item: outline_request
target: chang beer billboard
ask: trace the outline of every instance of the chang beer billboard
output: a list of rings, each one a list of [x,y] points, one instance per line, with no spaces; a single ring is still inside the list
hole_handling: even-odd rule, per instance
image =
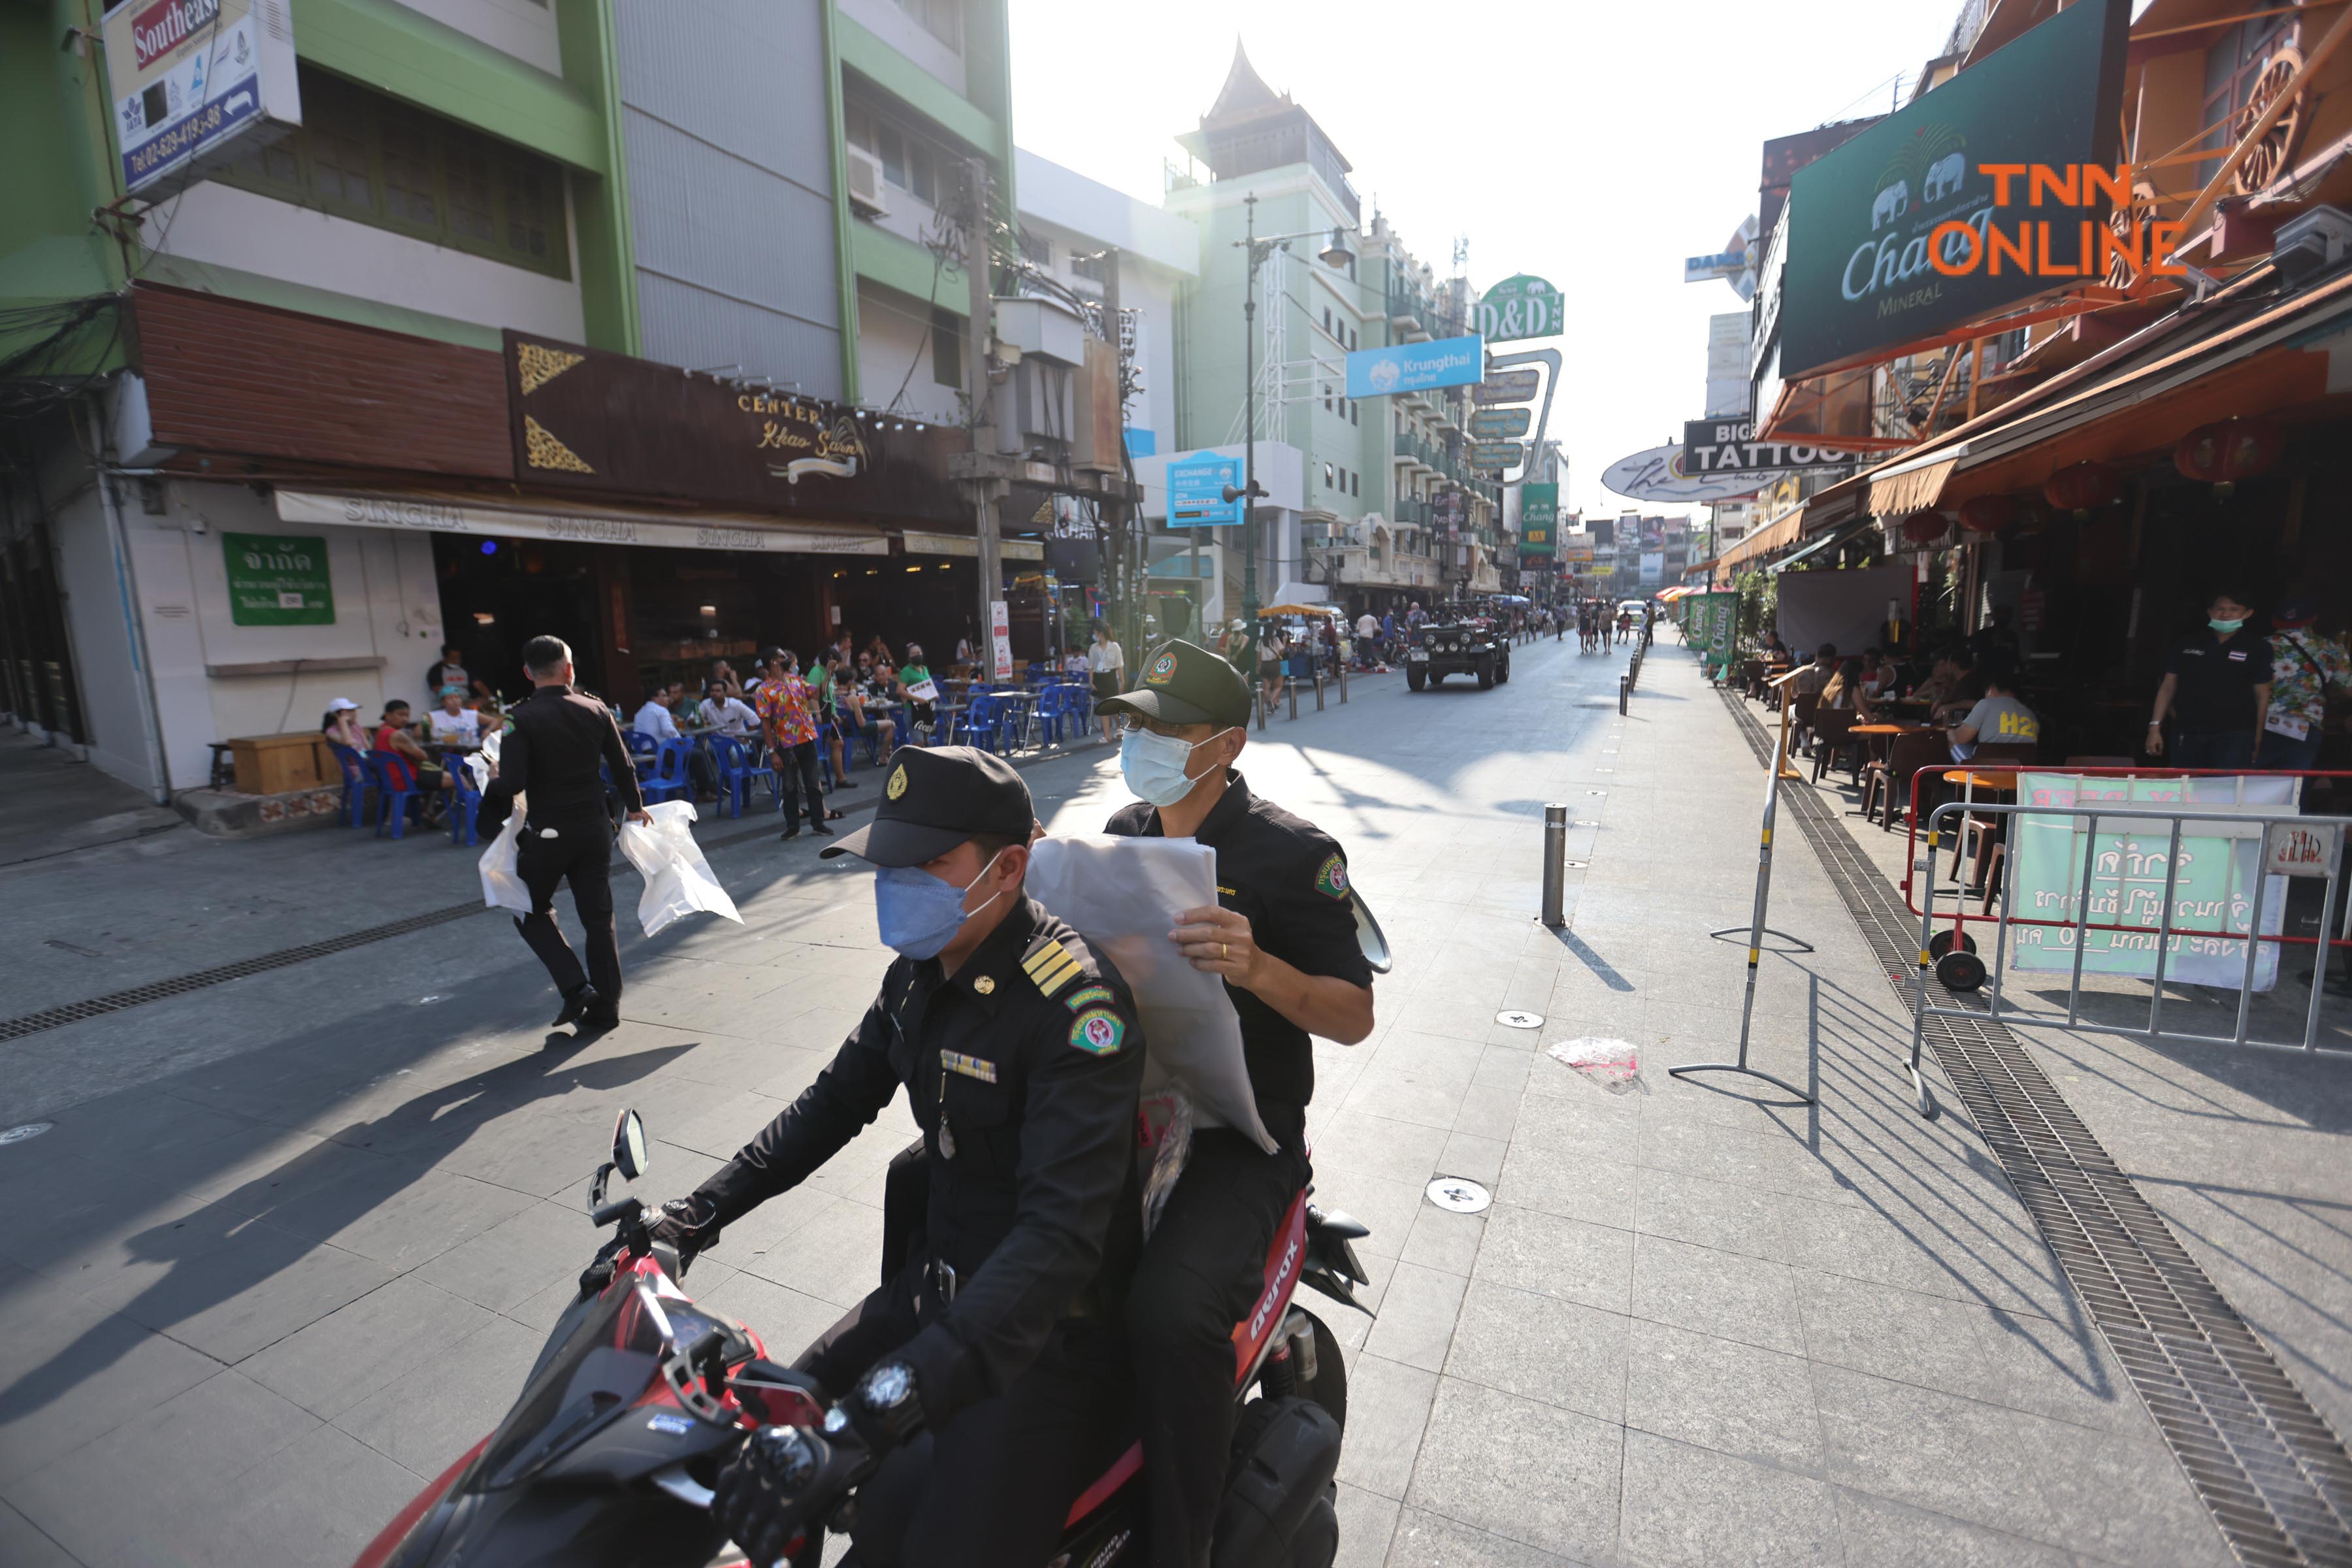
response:
[[[125,191],[135,192],[177,169],[217,163],[230,142],[265,125],[299,126],[301,121],[290,0],[123,0],[105,12],[100,28]]]
[[[1481,298],[1476,308],[1480,335],[1489,342],[1559,336],[1565,333],[1564,300],[1559,290],[1544,279],[1529,275],[1518,275],[1492,286]]]
[[[2103,280],[2105,270],[2088,234],[2105,226],[2105,188],[2116,163],[2129,0],[2082,0],[1794,174],[1789,200],[1787,247],[1780,319],[1784,380],[1866,362],[2066,284]],[[2023,254],[1992,250],[1992,236],[2014,247],[2022,225]]]
[[[1558,548],[1558,483],[1526,483],[1520,487],[1518,553],[1522,556],[1553,556]]]

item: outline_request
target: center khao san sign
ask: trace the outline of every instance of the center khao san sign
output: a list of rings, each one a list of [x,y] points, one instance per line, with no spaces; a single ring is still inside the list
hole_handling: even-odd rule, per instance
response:
[[[670,497],[782,513],[968,525],[971,512],[949,475],[949,458],[967,441],[961,431],[887,426],[845,405],[751,386],[615,353],[508,332],[503,337],[516,477],[532,486]]]
[[[2080,169],[2114,170],[2117,156],[2129,0],[2082,0],[1794,174],[1785,219],[1789,226],[1780,315],[1780,374],[1786,380],[1866,362],[2036,296],[2105,275],[2095,242],[2082,232],[2105,227],[2108,194],[2085,199]],[[2009,238],[2027,213],[2011,203],[2041,208],[2029,172],[2074,174],[2063,214],[2032,211],[2032,221],[2063,216],[2041,235],[2050,255],[1996,268],[1989,236],[1998,228]]]

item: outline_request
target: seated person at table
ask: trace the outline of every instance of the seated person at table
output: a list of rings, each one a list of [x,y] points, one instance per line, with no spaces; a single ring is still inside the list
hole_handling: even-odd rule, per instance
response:
[[[661,743],[686,743],[685,758],[691,792],[689,799],[717,799],[719,794],[714,763],[704,749],[688,743],[678,729],[675,710],[685,700],[683,681],[672,681],[654,692],[634,717],[632,728]]]
[[[478,745],[480,732],[480,716],[464,706],[465,688],[455,685],[442,687],[439,704],[427,715],[429,737],[435,743],[470,746]]]
[[[355,752],[364,752],[370,749],[370,743],[356,719],[358,705],[347,698],[333,699],[322,718],[321,733],[330,743],[345,747]]]
[[[740,740],[758,731],[757,714],[737,696],[726,683],[715,679],[706,686],[703,713],[717,733]]]
[[[1954,761],[1969,761],[1981,743],[2037,744],[2039,740],[2039,718],[2016,697],[2012,684],[2015,677],[1997,668],[1983,678],[1984,693],[1957,727],[1950,731],[1949,745]]]
[[[422,791],[430,786],[433,793],[425,796],[420,808],[427,823],[438,819],[440,792],[453,786],[441,769],[430,763],[427,752],[410,731],[411,711],[408,703],[395,700],[386,704],[373,737],[372,750],[383,757],[382,764],[393,789],[410,788]]]
[[[852,667],[845,655],[835,653],[830,664],[835,717],[838,738],[845,742],[871,736],[875,744],[869,754],[887,755],[893,748],[897,721],[885,713],[868,714],[868,700],[883,701],[876,693],[867,666]]]
[[[911,643],[907,646],[906,662],[898,668],[893,679],[896,697],[908,705],[912,721],[918,724],[930,724],[935,718],[931,700],[916,699],[912,694],[911,688],[932,681],[931,673],[925,663],[923,651],[919,646]]]
[[[1913,699],[1929,703],[1931,718],[1939,722],[1964,714],[1979,694],[1970,694],[1966,690],[1969,674],[1969,661],[1964,649],[1954,645],[1937,652],[1928,678],[1912,693]]]
[[[1874,722],[1863,674],[1863,660],[1850,658],[1843,661],[1822,690],[1819,707],[1824,710],[1853,710],[1857,722],[1865,723]]]

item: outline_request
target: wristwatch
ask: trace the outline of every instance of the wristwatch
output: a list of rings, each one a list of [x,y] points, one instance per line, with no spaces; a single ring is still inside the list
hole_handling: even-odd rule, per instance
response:
[[[893,1443],[902,1443],[922,1428],[923,1415],[913,1370],[902,1361],[891,1360],[873,1367],[858,1384],[854,1398],[868,1424],[885,1433]]]

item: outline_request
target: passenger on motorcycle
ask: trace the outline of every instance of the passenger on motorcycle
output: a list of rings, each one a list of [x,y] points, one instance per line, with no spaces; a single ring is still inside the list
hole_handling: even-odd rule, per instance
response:
[[[902,748],[891,758],[876,821],[823,853],[855,853],[876,864],[879,934],[898,952],[864,1020],[806,1092],[689,1198],[667,1203],[654,1234],[688,1258],[718,1241],[720,1228],[804,1180],[886,1108],[903,1083],[923,1132],[927,1201],[901,1267],[798,1360],[846,1415],[821,1431],[771,1427],[754,1436],[719,1480],[713,1510],[755,1563],[769,1564],[817,1537],[848,1488],[861,1488],[852,1534],[865,1563],[1041,1565],[1133,1401],[1119,1315],[1139,1236],[1139,1205],[1130,1169],[1144,1049],[1129,993],[1115,971],[1023,890],[1034,813],[1027,789],[1002,758],[969,748]]]
[[[1201,1568],[1218,1519],[1234,1416],[1233,1331],[1263,1284],[1261,1268],[1276,1227],[1310,1177],[1303,1122],[1314,1079],[1310,1034],[1353,1045],[1373,1029],[1372,972],[1359,942],[1344,851],[1313,825],[1251,794],[1234,763],[1245,745],[1252,698],[1245,679],[1211,650],[1176,639],[1145,661],[1142,684],[1099,707],[1126,720],[1121,770],[1139,801],[1112,816],[1108,834],[1192,838],[1215,850],[1219,904],[1181,912],[1171,937],[1196,968],[1223,975],[1239,1018],[1246,1063],[1263,1123],[1281,1147],[1270,1157],[1243,1134],[1224,1129],[1195,1131],[1186,1167],[1156,1226],[1129,1289],[1128,1321],[1142,1404],[1146,1505],[1156,1568]]]

